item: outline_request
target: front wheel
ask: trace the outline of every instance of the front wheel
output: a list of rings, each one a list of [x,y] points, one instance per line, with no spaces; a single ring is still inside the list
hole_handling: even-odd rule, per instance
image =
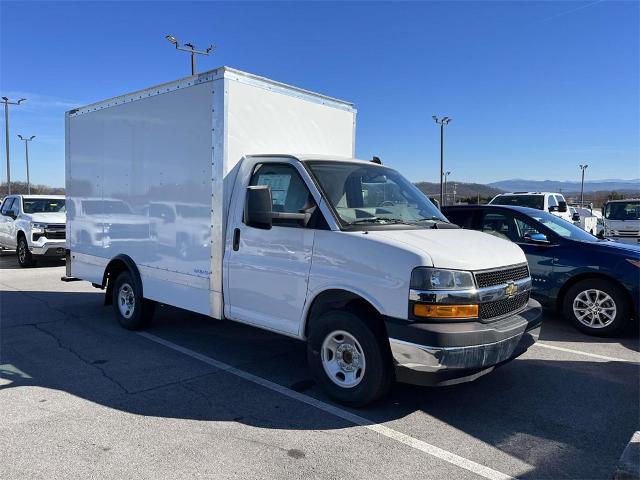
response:
[[[630,307],[622,289],[612,282],[605,279],[585,279],[572,286],[567,292],[563,301],[563,314],[579,330],[590,335],[601,336],[613,336],[622,332],[630,320]]]
[[[112,294],[112,302],[116,317],[121,326],[129,330],[138,330],[146,326],[150,323],[152,317],[155,309],[155,302],[149,300],[143,299],[142,294],[137,284],[129,271],[123,271],[116,277]]]
[[[17,251],[18,261],[19,265],[24,268],[31,267],[35,265],[35,261],[31,252],[30,252],[26,238],[22,234],[18,239],[16,253]]]
[[[347,311],[335,310],[326,313],[315,319],[310,326],[308,345],[308,363],[315,377],[330,397],[339,402],[353,407],[362,407],[382,397],[390,388],[393,378],[392,364],[388,348],[385,348],[384,340],[365,321],[355,314]]]

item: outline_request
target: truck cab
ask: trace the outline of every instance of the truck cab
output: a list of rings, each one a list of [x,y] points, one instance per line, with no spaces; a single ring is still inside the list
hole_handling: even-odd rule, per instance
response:
[[[640,199],[630,199],[626,200],[611,200],[605,203],[602,210],[604,221],[604,236],[613,240],[633,244],[640,244]]]
[[[28,267],[35,265],[36,259],[43,256],[58,257],[63,257],[65,253],[65,241],[66,207],[64,195],[10,195],[5,197],[0,208],[0,248],[16,250],[19,266]]]

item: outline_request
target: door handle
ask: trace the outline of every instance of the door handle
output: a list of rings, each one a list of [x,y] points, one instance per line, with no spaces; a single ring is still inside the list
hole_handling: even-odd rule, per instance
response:
[[[233,238],[233,242],[232,247],[234,251],[238,251],[239,250],[240,236],[240,231],[239,227],[234,229]]]

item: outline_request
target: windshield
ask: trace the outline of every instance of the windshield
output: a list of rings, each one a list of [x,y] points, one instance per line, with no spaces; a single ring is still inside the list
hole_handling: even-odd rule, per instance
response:
[[[612,220],[640,220],[640,201],[636,200],[636,201],[608,203],[605,208],[605,218]]]
[[[496,205],[509,205],[527,207],[540,210],[544,210],[544,195],[501,195],[494,198],[490,203]]]
[[[311,161],[307,163],[324,193],[327,200],[343,226],[362,225],[381,225],[396,224],[419,225],[423,223],[430,227],[439,222],[449,222],[425,195],[415,186],[394,170],[374,164],[369,165],[361,163],[328,161]]]
[[[37,213],[55,213],[57,212],[62,213],[66,212],[64,199],[42,198],[35,199],[31,198],[23,198],[23,207],[24,213],[30,214]]]
[[[546,212],[528,214],[528,215],[544,225],[555,233],[564,238],[575,240],[592,242],[599,241],[598,238],[582,229],[572,223],[557,216]]]

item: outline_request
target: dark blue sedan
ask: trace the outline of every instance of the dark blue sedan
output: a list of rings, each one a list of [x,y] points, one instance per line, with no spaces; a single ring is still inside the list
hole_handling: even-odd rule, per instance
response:
[[[640,296],[640,247],[597,238],[569,222],[547,212],[523,207],[483,205],[443,207],[442,211],[449,220],[463,228],[478,230],[515,242],[522,248],[527,257],[533,282],[533,296],[545,306],[558,310],[581,331],[589,334],[606,336],[620,334],[634,318],[637,324]]]

